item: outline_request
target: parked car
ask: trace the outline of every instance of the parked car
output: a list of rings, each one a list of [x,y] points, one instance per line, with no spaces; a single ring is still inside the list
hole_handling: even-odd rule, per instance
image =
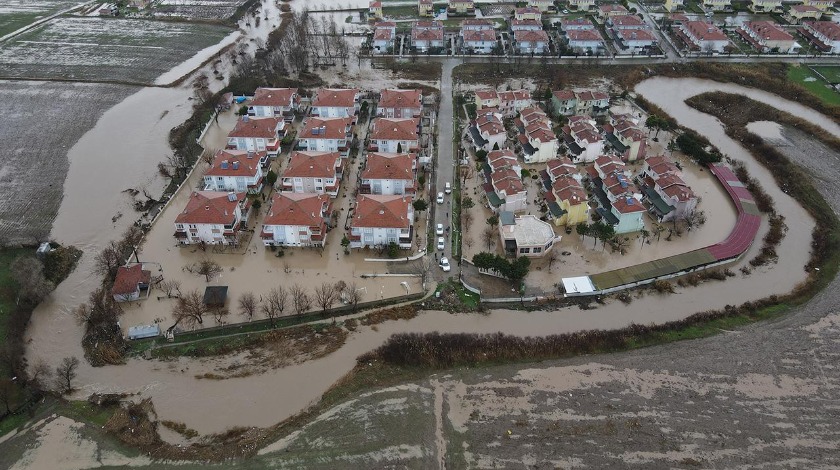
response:
[[[439,265],[444,272],[448,272],[452,269],[451,268],[448,258],[444,257],[442,257],[439,263]]]
[[[437,224],[436,227],[436,235],[443,235],[444,233],[444,228],[443,224]]]
[[[450,194],[451,192],[451,186],[450,182],[446,182],[445,185],[445,192],[446,194]]]
[[[437,246],[437,250],[441,250],[440,251],[444,250],[445,246],[445,242],[443,237],[438,237]]]
[[[442,204],[444,201],[444,193],[442,192],[438,192],[436,201],[437,201],[438,204]]]

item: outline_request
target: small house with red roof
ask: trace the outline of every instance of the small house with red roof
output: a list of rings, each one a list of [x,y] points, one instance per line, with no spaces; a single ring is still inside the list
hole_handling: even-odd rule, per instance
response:
[[[477,54],[490,54],[497,44],[496,33],[494,29],[467,29],[461,31],[461,36],[463,47],[466,51]]]
[[[351,248],[363,248],[384,247],[394,243],[403,249],[411,249],[413,240],[414,230],[413,224],[414,218],[413,198],[408,195],[386,195],[360,194],[356,200],[356,204],[353,210],[350,229],[348,235]]]
[[[617,3],[606,3],[597,6],[597,17],[602,23],[607,21],[610,17],[629,15],[629,11],[622,5]]]
[[[475,13],[474,0],[449,0],[447,10],[449,14],[464,15],[470,14],[470,15]]]
[[[791,34],[787,33],[783,28],[773,21],[747,21],[736,31],[748,42],[759,51],[764,53],[771,52],[777,52],[787,54],[792,54],[797,53],[800,49],[799,45]]]
[[[543,30],[542,22],[532,19],[511,19],[510,22],[510,30],[513,32],[521,30],[525,30],[536,31]]]
[[[563,126],[563,140],[571,155],[573,160],[579,163],[583,163],[595,161],[604,151],[605,140],[596,127],[594,121],[587,117],[578,115],[570,117],[566,126]]]
[[[175,218],[175,237],[179,244],[196,244],[237,245],[242,226],[247,219],[250,206],[245,193],[228,193],[212,191],[193,191],[190,196],[185,209]]]
[[[495,212],[504,211],[514,212],[526,210],[527,206],[527,191],[521,179],[521,167],[512,151],[506,149],[489,152],[486,162],[482,166],[485,183],[483,186],[490,209]]]
[[[234,150],[258,152],[265,152],[269,155],[276,156],[279,150],[281,141],[285,134],[285,122],[283,118],[266,117],[258,118],[252,118],[246,115],[239,120],[232,131],[228,135],[227,149]]]
[[[678,29],[675,29],[677,36],[680,37],[689,49],[704,52],[723,52],[726,47],[731,44],[726,34],[711,22],[701,21],[689,21],[680,24]]]
[[[641,230],[644,226],[643,216],[646,210],[641,201],[643,196],[630,178],[630,173],[622,161],[613,156],[600,156],[587,170],[593,194],[598,202],[597,213],[603,218],[605,222],[613,226],[617,233],[628,233]]]
[[[518,141],[525,163],[538,163],[545,162],[556,157],[560,146],[559,141],[553,130],[551,121],[542,110],[536,107],[529,107],[522,110],[518,119],[514,121],[519,131]]]
[[[324,246],[331,218],[332,206],[330,197],[325,194],[278,192],[272,196],[270,207],[263,223],[261,237],[265,246],[285,246],[289,247]]]
[[[800,24],[805,21],[814,20],[818,20],[822,17],[823,11],[816,7],[811,5],[792,5],[784,16],[786,20],[793,24]]]
[[[434,16],[434,11],[433,0],[418,0],[418,16],[423,17],[430,17]]]
[[[802,35],[811,42],[811,44],[824,53],[834,54],[840,52],[840,25],[832,21],[812,21],[803,23],[803,27],[799,30]]]
[[[583,11],[585,12],[594,9],[596,4],[596,0],[568,0],[569,7],[574,10],[579,11]]]
[[[469,131],[471,135],[476,149],[482,149],[486,151],[497,150],[505,147],[507,139],[507,131],[502,121],[502,114],[489,112],[478,112],[476,119],[471,124]]]
[[[389,118],[417,118],[421,117],[422,111],[422,91],[418,89],[386,89],[381,92],[379,101],[377,107],[377,116]]]
[[[299,97],[297,88],[257,88],[255,92],[254,97],[248,107],[248,115],[254,117],[282,117],[287,122],[291,122],[294,118],[294,112],[298,110],[300,97]]]
[[[420,118],[383,118],[379,117],[372,120],[369,130],[369,151],[393,153],[403,153],[414,152],[419,149],[419,134]]]
[[[120,266],[117,271],[115,280],[111,290],[112,295],[115,301],[120,302],[125,302],[139,300],[141,296],[148,297],[151,286],[151,270],[144,270],[142,264],[138,263],[133,265]]]
[[[339,152],[342,157],[347,157],[353,140],[352,128],[353,124],[352,118],[322,118],[311,116],[304,120],[299,134],[296,149],[299,150],[329,152]]]
[[[444,31],[442,22],[434,20],[421,20],[413,23],[411,31],[411,47],[415,48],[417,52],[426,52],[432,49],[442,49],[444,46]]]
[[[541,23],[542,18],[542,14],[538,8],[530,7],[523,7],[514,9],[514,20],[533,20]]]
[[[360,108],[360,98],[361,94],[359,89],[335,89],[323,88],[317,90],[310,107],[310,115],[323,118],[344,118],[353,117],[357,114]]]
[[[662,222],[682,219],[694,212],[699,201],[691,189],[684,181],[678,167],[664,155],[647,158],[637,178],[644,195],[644,201],[648,206],[648,212]]]
[[[608,94],[602,91],[585,89],[579,90],[567,90],[555,90],[552,94],[552,105],[556,113],[566,116],[587,114],[595,116],[605,114],[609,109],[609,102],[610,98]]]
[[[267,162],[267,152],[256,152],[237,150],[218,150],[215,155],[211,164],[204,176],[204,191],[214,191],[260,193],[263,187],[263,164]]]
[[[536,31],[530,30],[518,30],[513,32],[514,41],[514,45],[517,51],[522,54],[541,54],[549,51],[549,38],[547,33],[543,30]]]
[[[359,192],[363,194],[397,195],[412,194],[416,192],[415,178],[417,165],[417,159],[415,155],[406,153],[391,153],[369,152],[366,157],[364,169],[360,173]]]
[[[375,22],[373,33],[372,44],[372,49],[374,53],[384,54],[385,53],[392,53],[395,44],[396,32],[396,22],[390,21]]]
[[[383,18],[383,6],[381,1],[377,0],[372,0],[369,3],[368,17],[372,19]]]
[[[283,190],[296,193],[304,193],[327,194],[333,198],[337,197],[343,175],[344,161],[338,152],[310,151],[293,151],[288,165],[281,178],[281,186]]]

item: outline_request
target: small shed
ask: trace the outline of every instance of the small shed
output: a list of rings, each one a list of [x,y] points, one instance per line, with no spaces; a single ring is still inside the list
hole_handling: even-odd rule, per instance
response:
[[[585,295],[595,293],[595,287],[588,276],[578,276],[580,277],[562,278],[562,281],[565,293],[572,296],[577,295]]]
[[[155,324],[151,325],[140,325],[129,327],[128,332],[128,339],[131,340],[147,338],[159,336],[161,331],[159,325]]]
[[[203,298],[203,303],[208,307],[222,307],[225,305],[227,296],[228,286],[207,286]]]

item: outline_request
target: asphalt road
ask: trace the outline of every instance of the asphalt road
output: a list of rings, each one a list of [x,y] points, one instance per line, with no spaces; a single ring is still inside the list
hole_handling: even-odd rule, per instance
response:
[[[433,227],[441,223],[445,227],[451,227],[452,207],[452,194],[444,194],[444,202],[438,205],[435,200],[437,192],[443,192],[447,182],[454,185],[455,163],[455,151],[453,147],[453,138],[454,128],[452,90],[452,70],[462,62],[458,59],[448,59],[443,62],[440,89],[441,97],[437,121],[438,125],[437,148],[437,155],[434,173],[434,184],[430,204],[434,205]],[[437,261],[442,256],[448,257],[451,264],[458,265],[452,258],[451,240],[452,234],[451,229],[449,234],[445,236],[444,250],[437,250],[437,234],[434,239],[435,243],[434,251],[437,255]],[[437,273],[443,274],[440,269],[436,268]]]

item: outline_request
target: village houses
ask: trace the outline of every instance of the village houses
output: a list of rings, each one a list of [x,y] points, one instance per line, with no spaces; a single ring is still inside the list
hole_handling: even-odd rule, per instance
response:
[[[536,20],[530,19],[524,19],[520,20],[516,19],[512,19],[510,23],[510,30],[513,32],[523,30],[538,31],[543,29],[541,22]]]
[[[291,247],[324,246],[327,232],[329,227],[332,209],[331,198],[325,194],[278,192],[272,196],[270,207],[263,223],[262,231],[260,235],[265,246],[282,246]]]
[[[383,18],[383,9],[382,2],[378,0],[373,0],[369,2],[369,7],[368,14],[370,18],[374,19]]]
[[[593,10],[596,4],[596,0],[568,0],[568,4],[571,9],[578,11],[588,11]]]
[[[485,184],[483,185],[489,206],[494,212],[503,211],[517,212],[527,210],[527,191],[521,180],[521,167],[513,153],[509,150],[492,151],[488,154],[486,162],[483,166]]]
[[[589,216],[589,204],[587,195],[581,183],[581,178],[574,164],[566,156],[547,162],[546,169],[541,174],[545,192],[544,195],[549,213],[556,226],[573,226],[587,221]]]
[[[298,110],[299,106],[298,88],[257,88],[253,98],[248,108],[248,114],[253,117],[273,117],[277,118],[282,117],[287,122],[291,122],[294,118],[294,112]]]
[[[641,202],[642,196],[636,187],[630,180],[630,173],[624,164],[617,157],[609,156],[600,156],[587,170],[593,191],[599,203],[597,212],[608,224],[612,225],[617,234],[636,232],[644,228],[644,214],[646,210]]]
[[[824,53],[835,54],[840,52],[840,25],[832,21],[815,21],[811,22],[804,22],[803,27],[800,31],[814,46]]]
[[[787,20],[794,24],[800,24],[805,21],[814,20],[819,20],[824,12],[813,6],[807,5],[792,5],[788,11],[785,17]]]
[[[705,52],[722,52],[731,43],[725,33],[716,26],[710,22],[700,21],[689,21],[681,24],[677,33],[690,49]]]
[[[358,189],[361,194],[396,195],[412,194],[416,192],[415,178],[417,166],[417,159],[413,154],[403,153],[391,153],[369,152],[366,157],[364,169],[360,172]]]
[[[521,8],[516,8],[514,11],[514,20],[533,20],[538,22],[542,22],[542,15],[539,9],[531,7],[525,7]]]
[[[647,134],[638,126],[639,120],[631,115],[627,114],[614,114],[610,116],[610,122],[604,126],[607,140],[624,159],[625,161],[632,162],[645,158],[647,147]]]
[[[731,0],[703,0],[702,5],[703,9],[707,11],[731,11],[732,9]]]
[[[411,45],[419,52],[426,52],[432,49],[444,48],[444,32],[442,23],[435,20],[422,20],[413,23],[411,31]]]
[[[683,219],[696,211],[698,199],[691,189],[683,180],[680,172],[676,165],[663,155],[648,158],[645,163],[638,177],[645,197],[644,201],[649,205],[648,212],[662,222]]]
[[[209,168],[204,176],[204,191],[226,191],[256,193],[261,192],[263,187],[263,165],[267,157],[266,152],[259,152],[236,150],[218,150],[214,156]]]
[[[600,91],[588,90],[572,91],[574,90],[557,90],[552,93],[551,104],[556,114],[566,116],[587,114],[592,116],[603,115],[609,108],[609,94]]]
[[[348,156],[350,147],[353,140],[352,127],[352,118],[330,118],[324,119],[311,116],[304,120],[300,133],[298,135],[297,150],[335,152],[339,152],[343,158]]]
[[[474,1],[472,0],[449,0],[448,9],[449,14],[463,15],[470,14],[474,14],[475,10]]]
[[[606,4],[602,4],[598,5],[597,10],[597,19],[602,23],[606,23],[608,19],[612,17],[619,16],[629,15],[629,11],[621,4],[615,4],[610,3]]]
[[[782,0],[750,0],[748,7],[752,12],[757,13],[780,13],[783,11]]]
[[[282,176],[281,183],[282,190],[297,193],[304,193],[327,194],[332,198],[337,197],[339,190],[344,168],[344,161],[338,152],[308,151],[294,151],[291,155],[288,165]]]
[[[476,149],[482,149],[486,151],[497,150],[505,147],[507,139],[507,131],[501,119],[501,114],[493,113],[488,110],[484,112],[479,111],[475,121],[472,122],[469,130],[473,140]]]
[[[567,125],[563,126],[563,138],[567,148],[575,161],[579,163],[586,163],[594,161],[604,152],[604,146],[605,140],[598,131],[593,120],[585,116],[578,115],[570,117]]]
[[[559,240],[550,224],[541,220],[533,215],[527,215],[515,216],[512,212],[502,211],[500,214],[499,233],[504,250],[516,256],[535,257],[542,257],[552,249],[554,242]]]
[[[530,91],[523,89],[518,90],[498,91],[492,90],[476,90],[474,93],[474,100],[477,112],[490,109],[488,110],[492,112],[499,112],[503,117],[508,118],[514,117],[522,110],[533,105]]]
[[[247,219],[250,208],[250,203],[245,193],[228,193],[212,191],[193,191],[185,208],[175,219],[175,237],[179,244],[238,245],[241,226]]]
[[[373,32],[372,47],[373,53],[380,54],[392,53],[395,45],[396,31],[396,23],[392,21],[383,21],[375,23]]]
[[[434,16],[433,9],[434,9],[433,4],[433,0],[418,0],[418,16],[423,17],[430,17]]]
[[[552,123],[542,110],[536,107],[530,107],[522,110],[515,122],[519,130],[518,140],[523,152],[523,158],[526,163],[541,163],[556,157],[559,150],[559,141],[552,128]]]
[[[684,10],[684,0],[665,0],[664,7],[667,11],[671,13]]]
[[[788,54],[792,54],[796,53],[800,50],[800,46],[794,39],[794,37],[773,21],[746,21],[738,30],[739,34],[748,42],[752,44],[756,49],[762,52],[778,52]]]
[[[317,90],[315,96],[312,101],[310,113],[312,116],[324,118],[344,118],[351,117],[355,120],[354,116],[358,113],[360,106],[360,91],[357,89],[329,89],[323,88]]]
[[[111,291],[113,299],[118,302],[126,302],[139,300],[144,292],[147,296],[151,285],[151,270],[144,270],[142,264],[137,263],[130,265],[122,266],[118,267],[116,275]]]
[[[279,150],[281,141],[285,134],[285,121],[281,118],[268,117],[260,118],[251,118],[245,114],[236,124],[234,128],[228,135],[228,140],[227,149],[244,151],[261,152],[265,152],[269,155],[276,156]]]
[[[372,151],[392,153],[401,153],[416,152],[419,148],[419,134],[420,118],[402,118],[398,119],[382,118],[376,118],[372,120],[369,131],[369,145],[368,149]]]
[[[549,51],[549,38],[547,33],[543,30],[539,30],[535,31],[531,30],[518,30],[513,33],[514,39],[514,43],[517,51],[521,54],[542,54]]]
[[[377,116],[388,118],[417,118],[421,116],[422,112],[422,92],[418,89],[384,89],[381,93],[377,108]]]
[[[387,195],[359,194],[353,212],[350,230],[348,236],[351,248],[378,247],[384,247],[393,243],[403,249],[411,249],[414,232],[413,224],[414,216],[413,200],[411,196],[401,195]]]

